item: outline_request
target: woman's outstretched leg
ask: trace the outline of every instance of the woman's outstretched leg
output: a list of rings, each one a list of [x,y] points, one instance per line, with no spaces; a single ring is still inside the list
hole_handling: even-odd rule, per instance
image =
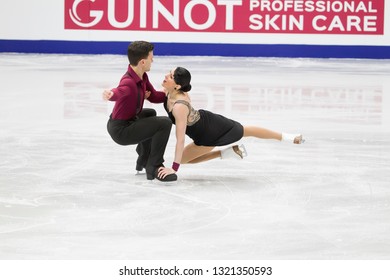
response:
[[[259,127],[253,126],[244,126],[244,133],[243,137],[248,137],[250,136],[263,139],[273,139],[281,141],[282,139],[282,133],[277,132],[267,129]]]
[[[304,142],[303,138],[301,134],[292,134],[276,132],[271,130],[259,127],[253,126],[244,126],[244,133],[243,137],[250,137],[250,136],[263,139],[273,139],[281,141],[286,141],[291,142],[295,144],[300,144]]]

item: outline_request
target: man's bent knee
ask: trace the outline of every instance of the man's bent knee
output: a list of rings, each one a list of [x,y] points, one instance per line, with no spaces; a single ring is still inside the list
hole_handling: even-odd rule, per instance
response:
[[[169,117],[159,117],[159,121],[161,125],[165,127],[170,129],[172,126],[172,122]]]

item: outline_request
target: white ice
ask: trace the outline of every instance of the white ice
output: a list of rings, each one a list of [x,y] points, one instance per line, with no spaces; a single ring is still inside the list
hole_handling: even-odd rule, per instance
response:
[[[101,55],[64,55],[4,54],[0,55],[1,98],[0,107],[0,259],[249,259],[323,259],[390,259],[390,60],[285,59],[271,58],[173,57],[156,56],[149,76],[154,85],[159,89],[165,73],[176,66],[187,67],[192,73],[192,100],[196,108],[208,109],[239,121],[244,125],[256,125],[284,132],[302,132],[307,141],[302,145],[294,145],[271,140],[241,139],[249,154],[243,161],[217,160],[195,165],[182,165],[179,172],[179,182],[170,185],[148,182],[144,176],[135,176],[135,146],[120,147],[111,140],[106,130],[106,123],[113,104],[102,100],[102,89],[115,87],[127,67],[127,58],[123,56]],[[169,166],[173,159],[175,138],[173,129],[166,152],[166,162]],[[166,116],[161,105],[145,104]]]

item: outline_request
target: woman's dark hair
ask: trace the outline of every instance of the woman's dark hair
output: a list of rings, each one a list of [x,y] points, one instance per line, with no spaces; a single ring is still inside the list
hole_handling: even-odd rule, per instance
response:
[[[190,72],[186,69],[182,67],[177,67],[174,72],[173,76],[175,83],[181,86],[180,90],[184,92],[188,92],[190,91],[192,87],[190,83],[191,81],[191,76]]]
[[[144,41],[135,41],[129,44],[127,52],[128,58],[130,65],[135,66],[139,63],[140,60],[145,59],[148,57],[150,52],[153,51],[154,47],[152,43]]]

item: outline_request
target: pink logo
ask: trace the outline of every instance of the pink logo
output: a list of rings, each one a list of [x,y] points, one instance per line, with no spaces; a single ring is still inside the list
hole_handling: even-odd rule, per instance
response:
[[[90,5],[85,5],[85,4],[89,4],[86,2],[94,2],[97,0],[74,0],[73,4],[72,4],[71,8],[66,11],[69,15],[69,16],[73,23],[82,28],[87,28],[95,26],[100,22],[103,17],[104,13],[103,11],[95,10],[90,10]],[[81,17],[78,13],[78,9],[80,6],[80,11],[83,7],[83,5],[79,5],[84,3],[84,8],[89,8],[86,10],[89,10],[89,14],[88,18],[92,18],[92,21],[88,20],[87,22],[83,21]]]

